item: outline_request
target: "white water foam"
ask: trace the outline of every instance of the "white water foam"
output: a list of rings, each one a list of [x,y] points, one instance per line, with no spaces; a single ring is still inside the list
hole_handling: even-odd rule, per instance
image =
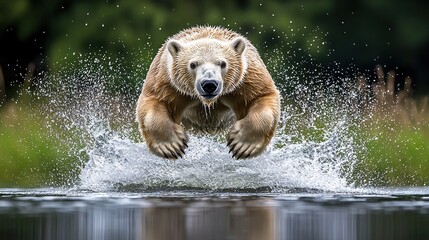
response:
[[[106,191],[116,189],[118,185],[125,185],[138,184],[142,189],[181,188],[192,188],[216,190],[229,189],[254,189],[267,187],[279,190],[293,188],[311,188],[336,191],[347,188],[346,178],[341,177],[341,162],[319,161],[329,156],[332,161],[335,154],[331,140],[323,143],[312,143],[290,144],[280,148],[271,147],[261,156],[248,160],[233,160],[225,144],[208,137],[190,137],[189,148],[184,158],[176,161],[165,160],[152,155],[143,143],[135,143],[129,139],[125,139],[118,136],[112,136],[88,152],[90,159],[80,175],[80,188],[98,191]]]
[[[284,132],[284,128],[280,127],[275,138],[267,150],[260,156],[247,160],[236,160],[231,157],[224,141],[212,136],[198,136],[190,135],[189,147],[184,158],[174,161],[162,159],[151,154],[144,142],[137,142],[130,138],[112,130],[100,119],[94,119],[93,126],[87,128],[92,134],[94,143],[86,149],[89,159],[81,172],[78,188],[96,191],[112,191],[120,189],[147,190],[178,189],[232,190],[267,189],[271,191],[287,191],[298,188],[332,191],[344,191],[350,187],[344,172],[344,165],[351,165],[355,159],[353,152],[353,141],[340,133],[347,127],[344,121],[338,120],[333,128],[326,132],[325,140],[320,142],[310,141],[291,143],[286,140],[291,137]]]

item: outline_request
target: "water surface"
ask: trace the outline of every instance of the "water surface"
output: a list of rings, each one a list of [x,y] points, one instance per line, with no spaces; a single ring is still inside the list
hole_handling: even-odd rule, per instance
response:
[[[349,192],[329,192],[312,189],[290,189],[290,193],[275,193],[267,191],[234,191],[176,190],[172,189],[143,192],[93,192],[74,189],[0,189],[0,239],[152,239],[156,240],[169,239],[331,239],[429,239],[429,188],[388,189],[362,189]]]

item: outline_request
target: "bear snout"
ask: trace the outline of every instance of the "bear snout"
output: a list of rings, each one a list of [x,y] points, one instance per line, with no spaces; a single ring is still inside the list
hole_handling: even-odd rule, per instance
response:
[[[218,87],[219,84],[218,83],[216,80],[203,80],[201,84],[202,89],[207,93],[211,94],[215,92]]]
[[[203,79],[199,81],[199,84],[197,84],[197,88],[199,95],[200,95],[206,99],[211,99],[215,97],[220,94],[221,90],[221,83],[219,80],[213,79]]]

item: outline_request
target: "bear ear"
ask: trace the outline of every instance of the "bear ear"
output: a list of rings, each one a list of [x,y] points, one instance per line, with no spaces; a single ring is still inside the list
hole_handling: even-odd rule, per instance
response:
[[[231,41],[231,45],[234,50],[239,54],[241,55],[244,51],[246,46],[246,43],[243,37],[238,37],[236,38]]]
[[[182,43],[178,42],[180,41],[174,40],[169,40],[167,44],[167,48],[170,53],[173,57],[176,57],[178,53],[183,47]]]

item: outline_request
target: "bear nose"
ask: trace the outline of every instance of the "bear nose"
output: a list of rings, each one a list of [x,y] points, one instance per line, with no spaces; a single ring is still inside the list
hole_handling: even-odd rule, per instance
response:
[[[215,80],[203,80],[201,84],[201,88],[206,92],[211,94],[211,93],[215,92],[218,87],[218,82]]]

